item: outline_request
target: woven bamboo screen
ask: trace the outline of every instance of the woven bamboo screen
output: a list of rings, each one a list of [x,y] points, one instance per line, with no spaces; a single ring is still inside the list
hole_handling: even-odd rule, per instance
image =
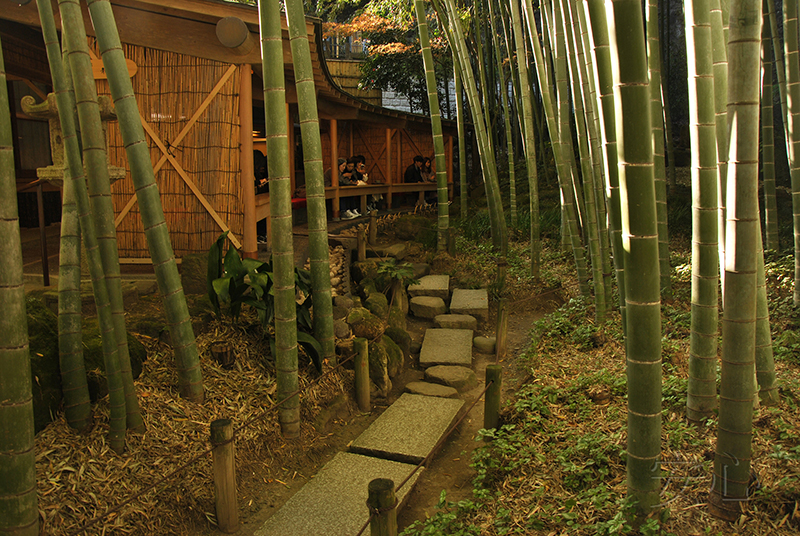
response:
[[[382,102],[382,91],[378,89],[366,90],[360,89],[359,85],[361,77],[361,66],[364,61],[352,60],[339,60],[327,59],[326,64],[329,72],[333,78],[345,92],[350,94],[374,105],[381,106]]]
[[[234,72],[182,140],[173,146],[170,140],[175,140],[230,66],[220,62],[132,45],[124,45],[125,56],[137,64],[138,70],[132,81],[140,113],[199,190],[235,236],[241,238],[243,226],[243,209],[240,179],[239,88],[239,69]],[[220,227],[169,161],[155,174],[175,256],[205,252],[222,232]],[[117,227],[120,257],[149,258],[138,206],[134,206]],[[109,129],[109,164],[128,168],[126,177],[111,187],[116,215],[126,206],[134,192],[128,164],[118,127],[115,122]],[[152,164],[156,165],[164,154],[148,135]],[[98,93],[109,94],[107,81],[98,79]]]

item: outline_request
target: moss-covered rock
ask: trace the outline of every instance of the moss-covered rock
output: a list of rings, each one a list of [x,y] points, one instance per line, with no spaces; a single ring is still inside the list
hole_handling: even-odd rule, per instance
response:
[[[181,260],[180,271],[182,285],[185,294],[207,294],[207,262],[208,256],[205,252],[200,254],[194,254],[184,255]]]
[[[384,320],[373,314],[368,309],[361,307],[354,307],[349,313],[347,317],[347,323],[350,324],[353,334],[357,337],[362,337],[370,340],[374,340],[381,336],[386,328],[386,324]]]
[[[370,295],[378,293],[377,288],[375,284],[375,280],[371,278],[364,278],[359,284],[362,294],[365,298],[370,296]]]
[[[423,216],[415,215],[409,215],[398,218],[395,222],[393,228],[396,237],[401,240],[419,240],[420,236],[434,228],[435,222],[431,219]]]
[[[389,310],[387,321],[389,326],[405,330],[407,326],[407,314],[402,311],[401,307],[397,304],[393,303]]]
[[[382,319],[386,319],[388,317],[389,309],[388,301],[385,295],[379,292],[374,292],[369,295],[365,301],[365,307],[375,315]]]
[[[392,385],[388,372],[388,366],[389,356],[385,346],[379,341],[372,341],[368,343],[369,363],[369,375],[376,388],[375,396],[382,397],[386,397],[391,389]]]
[[[58,334],[57,317],[41,300],[29,298],[26,303],[30,357],[35,432],[37,433],[52,421],[61,404],[62,390],[59,363]]]
[[[368,260],[354,262],[351,266],[351,274],[355,282],[359,283],[365,279],[376,279],[378,275],[378,259],[366,259]]]
[[[402,371],[404,367],[404,355],[402,349],[389,337],[384,335],[381,339],[381,342],[386,350],[388,359],[387,362],[387,371],[390,378],[394,377]]]
[[[411,352],[411,344],[412,340],[408,332],[403,329],[392,326],[387,328],[384,334],[384,338],[390,338],[402,351],[405,358],[410,360]]]

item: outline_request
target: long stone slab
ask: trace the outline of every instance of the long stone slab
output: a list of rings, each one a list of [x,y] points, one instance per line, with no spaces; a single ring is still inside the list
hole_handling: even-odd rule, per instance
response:
[[[449,297],[449,275],[429,275],[419,278],[419,284],[409,285],[408,292],[411,297],[424,296],[438,297],[446,301]]]
[[[404,393],[351,444],[349,451],[409,463],[417,464],[427,457],[447,430],[464,404],[463,400],[433,397],[408,393]]]
[[[464,314],[473,316],[485,323],[488,319],[488,293],[486,289],[454,289],[451,300],[450,307],[450,312],[454,314]]]
[[[441,329],[433,328],[426,330],[420,355],[420,366],[424,368],[436,365],[454,365],[471,367],[472,361],[473,331],[466,329]]]
[[[315,477],[310,480],[255,532],[255,536],[354,536],[370,517],[366,506],[368,482],[376,478],[390,478],[397,486],[412,473],[417,464],[408,464],[345,452],[341,452],[325,465]],[[421,473],[421,468],[397,493],[397,499],[401,506]]]

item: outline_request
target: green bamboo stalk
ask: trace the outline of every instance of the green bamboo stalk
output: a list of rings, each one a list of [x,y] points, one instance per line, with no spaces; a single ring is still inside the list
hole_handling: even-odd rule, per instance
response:
[[[109,444],[116,453],[124,452],[126,423],[126,405],[123,382],[119,372],[118,351],[108,293],[104,277],[101,256],[97,241],[94,221],[92,217],[78,138],[75,125],[74,110],[70,108],[70,103],[64,70],[67,66],[60,61],[53,61],[50,66],[54,90],[57,100],[65,150],[66,167],[65,178],[69,177],[75,189],[81,229],[85,246],[100,328],[109,394]],[[48,1],[40,0],[38,4],[42,27],[49,47],[58,47],[52,7]],[[79,24],[84,24],[80,12],[67,7],[61,12],[62,26],[68,50],[73,51],[75,17],[80,18]],[[49,59],[60,60],[60,51],[48,54]]]
[[[787,149],[791,178],[793,217],[794,256],[795,264],[793,302],[795,307],[800,306],[800,135],[797,131],[800,126],[800,53],[798,49],[798,0],[785,0],[784,5],[784,51],[787,86],[787,109],[785,113],[787,127],[789,134],[787,141]]]
[[[462,26],[453,0],[445,0],[445,9],[441,8],[437,0],[433,0],[434,6],[440,16],[440,20],[447,20],[444,27],[450,46],[456,51],[455,62],[461,72],[471,110],[487,195],[492,233],[493,246],[499,251],[500,256],[504,258],[507,253],[507,229],[502,209],[493,147],[489,141],[487,123],[478,94],[475,78],[471,68]]]
[[[620,297],[620,310],[622,317],[623,329],[627,329],[626,315],[625,282],[621,218],[621,209],[616,130],[616,106],[613,95],[613,85],[609,33],[603,0],[588,0],[585,5],[590,23],[588,27],[593,45],[592,53],[597,70],[599,95],[598,110],[601,121],[603,146],[605,150],[604,167],[606,182],[606,204],[608,213],[609,233],[618,289]]]
[[[508,165],[509,187],[509,205],[511,226],[516,228],[518,217],[516,185],[515,158],[511,116],[512,112],[507,93],[508,85],[505,77],[501,54],[500,35],[497,26],[493,0],[489,0],[490,22],[494,47],[496,68],[502,80],[500,85],[501,109],[504,120]],[[512,88],[516,89],[514,78],[515,71],[511,68],[510,74]],[[511,43],[507,42],[510,60]]]
[[[535,281],[539,279],[541,271],[541,247],[537,165],[535,141],[536,137],[533,113],[532,95],[528,67],[528,56],[525,43],[519,0],[511,0],[510,4],[514,37],[516,48],[516,64],[520,81],[520,98],[523,113],[522,122],[524,129],[524,148],[526,155],[526,164],[529,188],[530,228],[531,275]]]
[[[314,312],[313,327],[315,336],[321,344],[326,358],[336,361],[330,276],[330,259],[325,199],[324,172],[314,76],[303,5],[302,0],[287,0],[285,4],[294,68],[303,147],[309,222],[309,245],[312,286],[312,299]]]
[[[577,190],[578,171],[574,156],[573,138],[570,123],[570,109],[565,37],[563,31],[562,14],[560,9],[555,9],[549,24],[555,41],[555,66],[554,70],[559,113],[558,135],[553,144],[559,144],[564,163],[559,173],[559,182],[562,192],[562,199],[566,221],[566,226],[575,262],[581,296],[590,297],[589,275],[585,250],[578,225],[578,217],[586,212],[580,207],[581,197]],[[576,199],[579,205],[576,209]]]
[[[272,231],[275,306],[276,362],[277,397],[281,401],[299,389],[294,268],[292,234],[290,166],[287,124],[280,9],[279,0],[260,0],[259,7],[266,128],[272,222]],[[300,432],[300,418],[299,395],[293,395],[280,406],[279,417],[282,432],[285,438],[297,437]]]
[[[463,102],[463,87],[461,74],[457,67],[455,59],[454,58],[454,73],[457,117],[459,168],[460,202],[460,217],[463,219],[467,218],[468,212],[468,193],[466,151],[466,133],[465,124],[466,120]],[[455,51],[452,49],[452,53],[455,58]]]
[[[421,50],[424,65],[435,157],[438,200],[437,237],[437,251],[445,251],[447,247],[447,242],[449,223],[447,176],[440,108],[433,56],[431,50],[424,2],[420,0],[415,0],[415,6]]]
[[[780,36],[778,32],[777,20],[775,4],[775,0],[768,0],[768,7],[769,29],[772,40],[772,46],[775,62],[775,71],[777,76],[783,121],[784,135],[784,140],[787,145],[787,155],[790,138],[788,131],[788,123],[786,119],[786,114],[788,113],[787,94],[787,82],[786,78],[787,74],[784,58],[784,48],[780,40]]]
[[[648,0],[647,19],[648,64],[650,75],[650,85],[651,105],[654,151],[654,169],[656,185],[658,230],[659,238],[659,253],[662,297],[668,300],[672,299],[671,274],[669,251],[669,240],[667,222],[667,181],[665,159],[663,104],[661,97],[661,59],[659,34],[658,7],[658,0]]]
[[[0,45],[0,237],[0,253],[4,261],[0,264],[0,301],[4,309],[0,319],[0,367],[2,378],[0,382],[0,535],[37,536],[39,532],[36,486],[32,389],[21,243],[18,216],[12,128],[3,53]]]
[[[651,132],[651,104],[642,11],[639,0],[611,0],[609,7],[609,25],[614,84],[614,97],[619,116],[617,135],[619,154],[619,174],[622,197],[626,202],[623,208],[622,224],[625,249],[627,328],[626,342],[628,399],[627,483],[628,497],[635,501],[637,521],[641,521],[659,505],[660,475],[659,463],[661,431],[661,334],[659,265],[652,138],[641,134]]]
[[[94,219],[101,259],[109,297],[121,377],[125,395],[127,428],[136,431],[143,431],[144,427],[132,374],[127,339],[116,232],[105,141],[96,89],[82,16],[79,23],[75,17],[74,24],[66,34],[71,41],[68,45],[68,58],[74,86],[91,211]],[[81,8],[77,0],[64,2],[61,12]]]
[[[578,132],[579,149],[581,161],[581,174],[584,185],[583,189],[585,210],[583,221],[588,242],[591,261],[592,279],[595,296],[595,320],[598,325],[605,321],[606,307],[606,298],[604,284],[602,255],[598,230],[594,178],[595,170],[600,168],[595,166],[589,143],[590,137],[588,124],[594,121],[591,107],[587,105],[588,97],[588,84],[584,78],[585,72],[579,65],[585,66],[579,36],[579,29],[575,28],[575,23],[572,19],[572,12],[567,2],[560,0],[557,8],[561,14],[561,20],[569,54],[570,84],[575,112],[574,117]]]
[[[728,190],[727,234],[731,239],[727,245],[725,271],[725,302],[722,333],[722,359],[718,435],[714,463],[714,475],[709,504],[712,515],[731,521],[738,519],[741,513],[741,502],[749,499],[750,470],[755,371],[757,268],[757,237],[759,233],[758,197],[758,144],[753,142],[758,136],[761,12],[759,0],[733,0],[730,5],[730,20],[735,22],[729,29],[728,61],[730,72],[737,73],[736,82],[728,85],[729,130],[731,134],[729,162],[731,183]]]
[[[111,6],[109,0],[87,0],[115,107],[136,193],[141,216],[158,286],[161,293],[175,357],[181,397],[201,404],[204,398],[202,373],[199,362],[199,357],[188,309],[163,212],[158,187],[155,180],[148,143],[143,130],[139,113]]]
[[[761,99],[762,173],[763,174],[766,239],[767,249],[779,251],[779,238],[775,175],[774,121],[773,112],[773,50],[769,24],[765,23],[762,29],[762,42]],[[763,0],[763,16],[766,21],[769,17],[770,0]]]
[[[728,77],[726,32],[724,27],[727,22],[723,17],[722,4],[721,0],[710,0],[711,10],[712,51],[713,63],[716,134],[718,168],[718,241],[720,276],[723,290],[722,297],[723,308],[725,303],[724,284],[724,269],[726,242],[726,232],[725,232],[728,165],[727,154],[728,147],[727,94]]]
[[[717,223],[717,161],[715,131],[714,85],[711,25],[708,0],[689,0],[686,5],[686,45],[689,58],[689,98],[692,165],[693,219],[692,261],[691,324],[688,390],[686,411],[689,421],[702,422],[711,417],[717,406],[717,390],[718,302],[719,273],[717,243],[718,234]]]
[[[756,375],[759,391],[759,399],[762,404],[769,406],[779,405],[780,399],[780,394],[774,365],[773,344],[771,333],[765,271],[763,244],[760,231],[757,236],[758,249],[757,254],[756,321],[756,331],[755,354]]]
[[[80,432],[88,430],[91,425],[91,406],[83,352],[80,287],[81,283],[81,238],[77,204],[73,184],[68,174],[70,170],[65,165],[62,192],[62,206],[59,263],[58,327],[59,347],[59,366],[61,375],[65,417],[70,426]],[[65,72],[69,110],[75,110],[70,72],[68,68]],[[46,43],[47,54],[57,54],[51,61],[67,61],[67,51],[63,46],[61,58],[58,57],[58,45],[50,46]]]

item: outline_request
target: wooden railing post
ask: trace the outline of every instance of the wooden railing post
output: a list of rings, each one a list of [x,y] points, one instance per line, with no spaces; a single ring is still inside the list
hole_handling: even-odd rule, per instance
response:
[[[500,298],[498,305],[498,310],[496,334],[496,362],[498,362],[505,356],[507,347],[508,315],[508,311],[506,305],[506,298]]]
[[[354,340],[355,358],[355,381],[356,397],[359,408],[363,413],[368,413],[371,409],[370,395],[369,376],[368,351],[368,341],[364,338],[357,338]]]
[[[378,211],[374,210],[369,213],[370,218],[369,223],[369,230],[368,243],[371,245],[377,245],[377,236],[378,232],[377,225],[377,212]]]
[[[211,423],[211,443],[215,447],[212,454],[217,523],[220,530],[226,533],[232,533],[238,531],[239,526],[238,507],[236,492],[235,469],[235,451],[233,439],[233,425],[231,419],[217,419]]]
[[[371,481],[368,486],[368,497],[367,504],[371,514],[370,523],[370,532],[371,536],[397,536],[397,519],[395,491],[394,482],[390,479],[379,478]]]
[[[491,383],[485,394],[484,425],[484,429],[494,429],[498,428],[501,396],[502,378],[502,366],[495,364],[493,365],[487,365],[485,378],[487,385]]]
[[[365,231],[360,228],[357,233],[357,261],[366,261],[366,251],[367,239]]]

